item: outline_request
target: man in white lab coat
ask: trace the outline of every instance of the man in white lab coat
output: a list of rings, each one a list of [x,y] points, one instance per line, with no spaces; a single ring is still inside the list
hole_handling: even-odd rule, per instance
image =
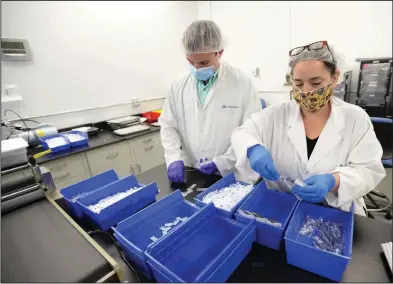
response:
[[[382,148],[376,137],[369,117],[365,111],[356,105],[349,104],[333,96],[333,89],[336,85],[339,73],[334,55],[325,40],[290,50],[290,67],[292,71],[294,100],[270,107],[265,110],[255,114],[242,126],[235,130],[232,136],[232,145],[238,159],[236,166],[243,175],[256,179],[259,175],[265,178],[268,188],[272,189],[285,190],[282,181],[288,179],[293,182],[297,179],[304,182],[303,186],[295,185],[291,190],[303,200],[315,203],[325,203],[349,212],[352,202],[354,202],[354,212],[361,215],[367,215],[363,197],[377,186],[386,174],[381,162]]]
[[[261,110],[261,104],[256,91],[250,79],[243,73],[220,60],[223,53],[222,35],[220,29],[214,22],[206,20],[192,22],[184,32],[182,41],[184,46],[187,60],[190,66],[190,72],[181,76],[173,82],[165,101],[162,113],[159,119],[162,144],[165,150],[165,158],[168,169],[168,178],[174,182],[184,182],[185,166],[194,167],[206,174],[213,174],[217,172],[225,176],[235,165],[235,159],[233,151],[230,145],[230,139],[232,131],[239,126],[253,113]]]

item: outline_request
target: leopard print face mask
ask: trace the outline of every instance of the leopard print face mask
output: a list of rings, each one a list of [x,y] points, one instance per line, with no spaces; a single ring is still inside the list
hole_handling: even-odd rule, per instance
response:
[[[327,85],[327,86],[307,92],[303,92],[299,89],[293,88],[293,97],[299,105],[304,111],[310,112],[314,112],[319,110],[327,104],[333,92],[332,87],[332,83]]]

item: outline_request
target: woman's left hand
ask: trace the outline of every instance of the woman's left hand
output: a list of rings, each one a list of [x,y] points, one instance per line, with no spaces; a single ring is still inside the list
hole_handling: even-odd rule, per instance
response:
[[[332,190],[336,185],[336,181],[335,177],[331,174],[326,174],[322,175],[315,175],[305,180],[304,182],[307,186],[302,187],[302,186],[295,185],[292,189],[293,193],[297,195],[302,199],[309,202],[316,203],[322,202],[325,198],[328,192]]]

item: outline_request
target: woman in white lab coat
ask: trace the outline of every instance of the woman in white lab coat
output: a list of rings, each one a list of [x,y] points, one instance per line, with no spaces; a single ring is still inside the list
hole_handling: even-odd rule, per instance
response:
[[[376,137],[369,117],[365,111],[359,107],[345,102],[333,96],[333,88],[336,86],[339,74],[335,57],[325,40],[290,50],[289,64],[292,73],[293,85],[293,100],[273,106],[252,115],[243,126],[236,129],[232,135],[232,145],[237,158],[236,166],[242,175],[254,181],[259,175],[265,178],[268,188],[272,189],[285,190],[280,181],[284,176],[293,181],[297,179],[305,182],[303,186],[295,185],[291,190],[302,199],[314,203],[325,203],[348,212],[353,201],[355,214],[367,215],[363,197],[377,186],[386,174],[381,162],[382,148]]]
[[[176,79],[172,84],[165,101],[162,113],[159,119],[162,145],[165,150],[165,158],[168,169],[168,178],[174,182],[184,182],[185,166],[195,167],[205,174],[212,174],[218,172],[224,175],[233,169],[236,161],[231,145],[231,135],[233,130],[244,123],[247,118],[253,113],[261,110],[260,100],[251,80],[246,74],[224,62],[220,58],[223,53],[222,38],[220,30],[214,22],[205,20],[193,22],[186,30],[183,36],[183,43],[187,60],[190,66],[190,71]]]

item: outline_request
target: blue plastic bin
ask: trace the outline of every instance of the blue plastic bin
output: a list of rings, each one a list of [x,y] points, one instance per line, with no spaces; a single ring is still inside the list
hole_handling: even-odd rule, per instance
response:
[[[185,200],[180,190],[178,190],[147,207],[118,224],[116,228],[113,228],[114,232],[114,236],[123,250],[127,258],[137,265],[139,270],[149,279],[153,279],[151,271],[146,262],[147,258],[144,253],[148,246],[152,245],[154,243],[149,238],[153,236],[159,238],[163,235],[159,228],[163,226],[167,223],[171,223],[178,217],[189,217],[196,213],[199,209],[196,205]],[[175,226],[178,226],[183,223],[181,222]],[[174,227],[168,232],[171,233]]]
[[[255,224],[255,220],[250,219],[248,223],[241,223],[230,218],[223,216],[213,204],[208,204],[195,214],[188,221],[177,227],[173,231],[147,248],[145,254],[148,258],[147,262],[157,282],[168,282],[172,283],[183,282],[225,282],[250,251],[256,236]]]
[[[61,151],[66,150],[70,148],[70,143],[68,139],[67,138],[60,135],[54,135],[54,136],[42,138],[38,139],[40,140],[41,144],[45,150],[47,150],[51,149],[51,151],[52,153]],[[67,143],[64,145],[59,146],[51,148],[49,146],[46,141],[53,138],[55,138],[58,137],[64,138]]]
[[[76,201],[82,206],[83,213],[89,218],[101,229],[106,231],[121,221],[132,215],[156,200],[156,196],[159,192],[156,183],[153,183],[146,186],[140,185],[137,181],[135,176],[131,175],[102,187],[91,194]],[[96,204],[102,199],[120,192],[124,192],[133,187],[140,187],[143,186],[143,188],[130,195],[107,207],[97,214],[89,209],[88,206]]]
[[[233,172],[231,172],[208,188],[203,192],[199,194],[194,198],[195,202],[198,206],[202,207],[206,205],[206,203],[202,202],[204,196],[210,192],[226,187],[239,181],[237,181]],[[244,197],[229,211],[220,208],[216,208],[220,211],[219,212],[226,216],[230,218],[234,218],[234,214],[239,206],[244,202],[247,197],[248,196],[252,193],[254,189],[249,193],[249,194]],[[238,182],[243,185],[247,185],[249,184],[242,182]]]
[[[254,219],[254,217],[246,217],[239,214],[239,210],[245,210],[257,213],[261,216],[275,220],[282,224],[282,228],[275,227],[260,221],[256,218],[256,229],[257,233],[256,242],[264,246],[266,246],[276,250],[280,250],[280,244],[283,239],[286,228],[298,202],[296,197],[293,194],[284,192],[280,192],[267,189],[265,181],[262,181],[257,185],[244,202],[238,209],[235,215],[236,220],[243,222],[248,219]]]
[[[81,207],[79,203],[71,201],[74,197],[80,194],[84,194],[85,197],[90,194],[96,190],[119,179],[117,175],[113,169],[90,178],[70,186],[62,189],[61,193],[64,197],[65,202],[73,216],[77,217],[79,219],[83,217],[83,212]]]
[[[285,238],[287,261],[290,264],[330,279],[339,282],[351,258],[352,252],[353,228],[354,224],[353,205],[350,213],[337,209],[309,203],[301,201],[296,208],[286,231]],[[316,218],[321,217],[326,221],[332,221],[342,223],[344,228],[344,247],[342,255],[327,252],[314,247],[312,243],[312,237],[300,235],[299,231],[305,219],[306,215]]]
[[[88,145],[89,137],[88,139],[88,134],[85,132],[79,131],[73,130],[75,131],[70,131],[62,133],[60,135],[66,138],[70,141],[70,147],[75,147],[79,146]],[[79,141],[71,142],[67,137],[65,134],[78,134],[84,137],[85,138]]]

